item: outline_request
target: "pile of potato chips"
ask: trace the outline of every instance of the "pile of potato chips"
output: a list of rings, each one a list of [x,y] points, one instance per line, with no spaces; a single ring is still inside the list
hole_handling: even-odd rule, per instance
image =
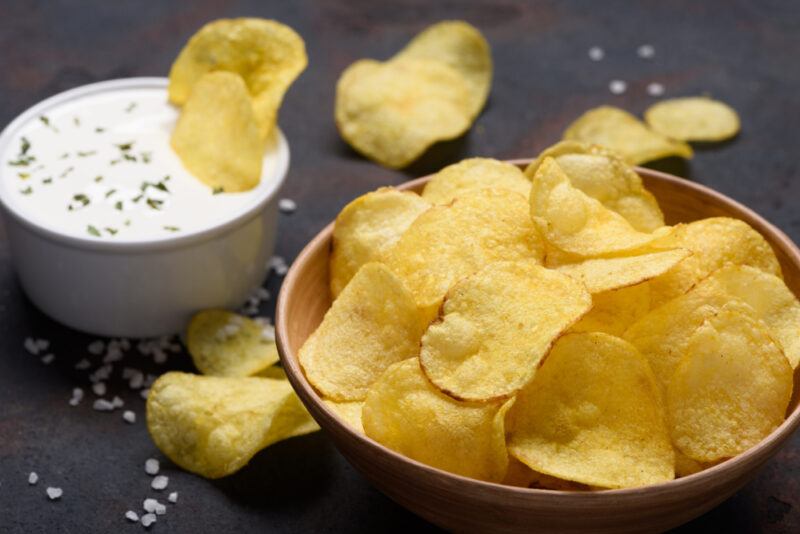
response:
[[[169,97],[171,102],[183,108],[171,139],[172,147],[192,174],[216,191],[235,192],[251,189],[259,183],[266,144],[275,131],[278,112],[285,92],[307,65],[304,41],[291,28],[275,21],[255,18],[219,19],[203,26],[189,41],[173,64],[169,78]]]
[[[491,87],[492,65],[489,45],[477,29],[463,21],[445,21],[431,26],[419,34],[398,53],[385,62],[366,59],[356,61],[342,73],[337,84],[335,113],[336,123],[343,138],[357,151],[380,164],[392,168],[402,168],[414,161],[431,145],[439,141],[456,138],[467,131],[485,104]]]
[[[800,361],[800,303],[783,282],[777,257],[762,235],[742,221],[721,216],[667,227],[658,202],[632,167],[612,150],[571,140],[549,147],[526,170],[493,159],[473,158],[445,168],[431,178],[420,194],[385,187],[356,199],[342,210],[335,224],[330,265],[332,307],[299,352],[299,362],[310,383],[345,424],[403,455],[455,474],[518,486],[579,491],[644,486],[688,475],[744,452],[773,431],[784,419],[793,389],[793,369]]]
[[[588,111],[572,123],[564,132],[563,139],[604,146],[616,152],[629,164],[634,165],[672,156],[691,159],[693,151],[687,141],[706,142],[724,141],[736,135],[740,127],[740,121],[735,111],[724,103],[705,97],[686,97],[660,101],[645,111],[645,124],[628,112],[611,106],[602,106]]]
[[[178,372],[170,372],[160,376],[151,387],[147,400],[147,424],[151,437],[160,450],[176,464],[187,470],[208,478],[217,478],[234,473],[246,464],[260,450],[280,440],[309,433],[319,429],[294,392],[280,367],[274,365],[278,360],[278,353],[269,327],[248,318],[223,310],[209,310],[197,314],[190,323],[186,338],[188,348],[196,367],[203,375]]]

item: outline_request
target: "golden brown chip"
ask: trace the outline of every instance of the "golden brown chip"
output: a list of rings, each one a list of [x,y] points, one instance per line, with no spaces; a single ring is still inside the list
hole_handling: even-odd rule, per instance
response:
[[[264,327],[252,319],[224,310],[206,310],[196,314],[192,319],[187,330],[187,348],[197,369],[205,375],[240,377],[256,375],[275,363],[279,360],[277,348],[271,335],[265,335]]]
[[[384,445],[412,459],[443,470],[477,479],[498,482],[504,478],[507,466],[504,418],[514,399],[501,404],[473,404],[457,401],[441,393],[427,381],[416,357],[391,366],[369,391],[363,407],[362,420],[366,435]]]
[[[422,193],[423,198],[434,204],[448,204],[458,197],[471,191],[488,188],[505,189],[518,192],[526,197],[530,194],[531,184],[519,168],[511,164],[488,158],[471,158],[446,167],[431,177],[427,183]]]
[[[399,279],[381,263],[368,263],[361,268],[335,301],[316,330],[305,342],[299,353],[299,361],[310,383],[325,396],[336,401],[356,401],[363,400],[370,385],[392,364],[417,355],[423,328],[414,299]]]
[[[735,456],[755,445],[782,423],[792,392],[792,370],[780,348],[765,331],[763,323],[732,309],[723,308],[707,320],[691,335],[686,351],[668,386],[667,397],[672,438],[677,448],[688,457],[701,462],[707,462]]]
[[[606,291],[592,295],[592,309],[570,328],[569,332],[602,332],[621,337],[630,326],[647,314],[650,308],[650,291],[648,282],[644,282],[637,285]]]
[[[489,45],[478,29],[464,21],[452,20],[438,23],[430,26],[413,38],[394,58],[405,58],[435,60],[446,64],[461,74],[468,85],[471,95],[471,108],[473,116],[477,115],[483,107],[490,91],[492,78],[492,59]]]
[[[725,217],[714,217],[676,226],[673,232],[653,244],[653,248],[683,248],[692,252],[691,256],[682,261],[672,269],[663,275],[651,280],[653,305],[656,306],[684,293],[699,281],[727,263],[748,265],[781,277],[781,268],[769,243],[756,231],[743,221]]]
[[[600,145],[616,152],[629,164],[634,165],[671,156],[675,156],[689,159],[694,155],[691,147],[685,143],[671,139],[651,130],[634,116],[624,110],[609,106],[602,106],[588,111],[572,123],[563,134],[564,139]]]
[[[506,190],[482,189],[465,194],[447,206],[435,206],[419,216],[403,235],[387,256],[387,264],[403,281],[415,297],[426,325],[435,317],[445,294],[456,281],[477,271],[493,261],[531,260],[541,262],[543,255],[543,245],[539,234],[530,221],[526,199],[518,193]]]
[[[171,137],[171,145],[188,171],[211,188],[220,188],[226,192],[237,192],[251,189],[259,183],[261,175],[264,146],[258,127],[251,100],[243,81],[237,74],[219,71],[206,74],[195,83],[190,96],[184,106]]]
[[[546,158],[534,176],[530,197],[530,215],[535,224],[547,241],[559,249],[572,254],[588,257],[620,253],[640,248],[669,233],[669,227],[660,228],[652,233],[646,233],[635,230],[627,220],[617,213],[605,207],[598,201],[572,186],[569,179],[552,158]]]
[[[232,474],[248,463],[257,452],[275,442],[320,429],[307,412],[287,381],[250,377],[210,377],[178,372],[168,372],[157,379],[151,388],[147,400],[147,424],[150,435],[157,446],[172,462],[187,470],[208,478],[217,478]]]
[[[638,231],[651,232],[665,225],[663,214],[654,196],[644,188],[641,178],[633,169],[610,150],[596,145],[587,145],[573,141],[562,141],[545,150],[525,169],[525,174],[532,179],[543,162],[547,157],[552,157],[569,179],[571,184],[589,196],[598,200],[606,207],[618,213],[624,218]]]
[[[728,104],[705,97],[685,97],[666,100],[656,103],[646,110],[644,117],[648,125],[655,131],[670,138],[685,141],[723,141],[736,135],[740,127],[740,122],[737,113]]]
[[[454,398],[472,401],[485,401],[505,398],[513,394],[531,379],[556,338],[591,308],[591,297],[582,284],[566,276],[530,262],[496,262],[457,283],[448,292],[443,304],[440,318],[430,326],[422,338],[420,362],[426,375],[436,387]]]
[[[276,21],[256,18],[217,19],[207,24],[194,34],[173,64],[170,72],[169,95],[170,101],[178,105],[187,103],[196,85],[203,76],[210,72],[225,71],[237,74],[242,78],[252,99],[261,139],[265,139],[275,127],[278,112],[285,92],[308,64],[303,40],[294,30]]]
[[[415,219],[430,207],[430,203],[415,193],[399,191],[393,188],[385,187],[361,196],[349,203],[337,216],[333,234],[333,241],[330,262],[330,288],[335,299],[362,265],[374,261],[383,261],[385,255]]]
[[[364,434],[364,431],[361,419],[362,415],[363,401],[343,402],[337,402],[325,398],[324,402],[344,423],[360,434]]]
[[[343,138],[358,152],[382,165],[392,168],[406,167],[436,142],[455,138],[463,134],[471,125],[473,100],[469,85],[457,71],[443,62],[425,59],[398,58],[385,63],[369,60],[361,60],[354,63],[343,72],[337,84],[335,114],[337,127]]]
[[[634,487],[668,481],[674,477],[674,457],[656,383],[647,362],[634,347],[618,338],[600,333],[576,333],[566,335],[559,339],[532,381],[517,395],[517,399],[509,414],[509,453],[534,470],[558,478],[606,488]]]

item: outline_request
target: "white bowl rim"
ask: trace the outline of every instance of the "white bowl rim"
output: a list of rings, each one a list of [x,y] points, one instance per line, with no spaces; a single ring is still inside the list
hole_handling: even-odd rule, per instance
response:
[[[264,157],[275,157],[275,164],[272,175],[267,178],[269,184],[238,214],[218,224],[207,225],[176,235],[133,240],[100,240],[62,233],[30,219],[5,198],[5,189],[0,186],[0,204],[8,215],[30,230],[47,239],[81,249],[111,252],[144,252],[178,248],[211,238],[241,224],[263,208],[265,204],[274,198],[286,179],[290,158],[289,145],[282,131],[276,125],[275,136],[275,152]],[[54,107],[79,97],[123,89],[147,88],[168,88],[168,79],[163,77],[130,77],[97,82],[76,87],[49,97],[27,109],[10,122],[0,133],[0,154],[4,151],[18,129],[29,122],[33,118]]]

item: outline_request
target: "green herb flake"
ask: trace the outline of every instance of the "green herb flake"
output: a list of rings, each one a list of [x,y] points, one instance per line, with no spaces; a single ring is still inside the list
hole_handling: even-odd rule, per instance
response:
[[[101,233],[100,232],[95,226],[91,225],[87,225],[87,232],[92,236],[97,237],[101,237]]]
[[[150,152],[140,152],[140,157],[143,162],[144,163],[149,164],[152,160],[152,153]]]
[[[109,198],[111,196],[116,193],[117,189],[113,188],[111,189],[105,193],[105,198]]]
[[[31,186],[29,186],[24,189],[20,190],[20,193],[24,195],[29,195],[33,193],[33,190]]]
[[[42,183],[43,185],[47,185],[52,184],[53,180],[52,177],[48,177],[44,179],[43,178]]]
[[[69,153],[65,153],[61,155],[59,159],[65,159],[69,158],[70,154]]]
[[[180,228],[176,226],[172,226],[167,225],[163,226],[163,228],[164,230],[172,232],[176,232],[180,231]]]
[[[64,178],[74,171],[74,167],[70,166],[62,172],[59,176],[59,178]]]
[[[123,209],[123,202],[121,201],[116,201],[114,205],[114,208],[117,210],[122,211]]]
[[[111,227],[104,227],[104,230],[112,236],[116,235],[118,232],[119,231],[115,228]]]
[[[72,200],[67,206],[68,211],[75,211],[84,207],[90,204],[90,200],[88,196],[82,193],[77,194],[73,195]]]
[[[221,194],[224,193],[224,188],[220,186],[219,186],[212,188],[212,194],[215,195]]]
[[[47,116],[43,115],[39,115],[39,120],[48,128],[57,133],[60,131],[55,127],[55,126],[51,124],[50,120]]]
[[[124,222],[124,225],[127,227],[131,225],[131,221],[130,219],[126,219]]]
[[[97,152],[96,150],[93,150],[89,151],[77,151],[76,154],[79,157],[88,157],[96,154]]]
[[[94,131],[96,132],[94,133],[101,133],[105,132],[105,128],[101,127],[96,127]]]
[[[73,123],[76,127],[80,127],[81,122],[80,121],[79,117],[75,116],[74,118],[73,116]]]
[[[120,151],[125,152],[130,151],[134,144],[134,140],[129,142],[115,145]]]
[[[99,175],[94,178],[94,182],[99,183],[103,181],[103,176],[101,175]]]
[[[30,178],[30,173],[26,172],[18,172],[17,174],[20,179],[25,180],[29,178]]]
[[[152,209],[156,210],[160,210],[163,204],[163,201],[155,199],[149,198],[146,201],[147,205]]]
[[[125,108],[125,112],[128,113],[132,112],[137,106],[137,104],[136,102],[132,102]]]

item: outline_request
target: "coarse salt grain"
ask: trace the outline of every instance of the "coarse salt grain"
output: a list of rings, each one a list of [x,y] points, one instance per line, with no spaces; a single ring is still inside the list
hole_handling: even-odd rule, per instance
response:
[[[84,396],[84,392],[82,388],[77,387],[72,390],[72,396],[69,401],[70,406],[77,406],[82,400]]]
[[[261,331],[261,337],[262,341],[275,341],[275,331],[274,326],[270,325],[265,325]]]
[[[141,371],[137,371],[129,378],[129,388],[134,389],[140,389],[144,382],[144,375]]]
[[[142,399],[146,400],[148,397],[149,392],[149,388],[145,388],[145,389],[140,390],[140,395]]]
[[[290,213],[294,212],[297,208],[296,202],[292,200],[287,198],[279,199],[279,208],[282,212],[286,213]]]
[[[155,510],[154,510],[157,515],[165,515],[167,511],[166,505],[163,504],[159,502],[156,502]]]
[[[143,508],[146,512],[151,513],[155,512],[157,505],[159,504],[157,500],[152,498],[146,498],[143,502]]]
[[[35,341],[37,348],[41,351],[47,350],[49,348],[50,344],[51,343],[47,340],[43,339],[37,339]]]
[[[288,267],[284,258],[280,256],[273,256],[270,260],[268,264],[268,268],[274,271],[277,275],[282,276],[288,271]]]
[[[107,387],[105,383],[103,382],[97,382],[92,385],[92,390],[94,394],[100,397],[104,396],[105,395],[107,391]]]
[[[177,503],[178,497],[178,492],[171,492],[168,497],[168,501],[171,503]]]
[[[150,458],[145,461],[145,467],[144,465],[145,472],[149,475],[157,475],[160,469],[160,462],[156,459]]]
[[[48,365],[54,361],[55,357],[54,353],[49,353],[41,358],[41,362],[46,365]]]
[[[26,351],[33,355],[38,355],[39,351],[38,346],[36,342],[33,338],[27,337],[24,341],[24,347]]]
[[[142,516],[140,521],[142,525],[146,528],[150,527],[153,524],[157,521],[157,518],[155,514],[151,513],[147,513]]]
[[[86,370],[90,368],[91,367],[91,363],[88,359],[84,358],[83,358],[75,364],[74,368],[77,370]]]
[[[100,398],[95,400],[93,404],[93,409],[97,411],[113,411],[115,407],[112,403],[105,399]]]
[[[115,408],[119,408],[123,407],[125,403],[124,402],[119,396],[114,396],[111,402],[112,402],[112,406]]]
[[[653,58],[655,54],[655,50],[653,45],[647,44],[643,44],[637,48],[637,54],[640,58],[647,59]]]
[[[651,96],[662,96],[666,90],[662,84],[654,82],[649,84],[646,89],[648,94]]]
[[[45,490],[50,500],[57,500],[61,498],[63,494],[63,490],[61,488],[55,487],[49,487]]]
[[[38,476],[36,472],[31,472],[28,477],[28,481],[29,485],[36,485],[38,481]]]
[[[169,481],[169,477],[162,475],[158,475],[153,478],[151,484],[151,488],[158,491],[165,489],[168,485]]]
[[[95,340],[88,345],[87,349],[89,353],[95,355],[99,355],[103,353],[105,348],[105,343],[101,340]]]
[[[624,93],[627,89],[627,82],[620,80],[612,80],[609,84],[609,89],[612,94],[619,95]]]
[[[131,510],[130,510],[125,513],[125,518],[132,522],[137,522],[139,521],[139,517],[137,513]]]
[[[123,413],[122,417],[126,422],[130,424],[134,424],[136,421],[136,415],[133,411],[129,410],[127,410]]]
[[[589,58],[593,61],[599,61],[603,59],[605,54],[603,49],[597,46],[594,46],[589,49],[588,54]]]

